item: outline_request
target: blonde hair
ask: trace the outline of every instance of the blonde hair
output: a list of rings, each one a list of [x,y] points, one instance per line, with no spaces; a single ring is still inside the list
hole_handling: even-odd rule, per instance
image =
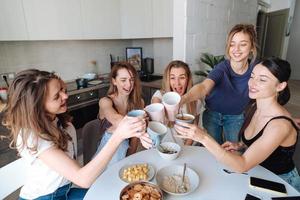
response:
[[[50,118],[49,115],[45,109],[45,101],[47,97],[47,85],[52,79],[56,79],[60,81],[63,86],[64,83],[58,76],[53,73],[32,69],[19,72],[11,84],[8,91],[8,99],[7,108],[6,108],[3,123],[7,128],[11,130],[10,136],[12,140],[10,146],[15,149],[16,145],[18,134],[22,137],[22,146],[18,147],[20,150],[25,147],[35,152],[37,151],[38,141],[39,138],[53,142],[59,149],[66,150],[70,136],[62,130],[57,127]],[[70,121],[70,117],[63,114],[57,115],[64,129],[67,127],[67,121]],[[28,146],[27,141],[31,134],[33,134],[33,145]]]
[[[226,49],[226,56],[229,60],[230,58],[229,54],[230,44],[231,42],[233,37],[235,34],[240,32],[244,33],[248,35],[250,39],[251,46],[252,52],[251,50],[252,55],[250,56],[251,58],[251,62],[252,64],[255,60],[257,56],[257,36],[255,28],[255,26],[251,24],[238,24],[234,26],[229,33],[227,38]]]
[[[187,78],[188,81],[187,86],[184,93],[185,93],[191,89],[193,85],[192,76],[192,74],[188,65],[188,64],[182,61],[178,60],[173,60],[175,61],[171,61],[166,68],[165,68],[163,77],[162,86],[161,92],[164,93],[172,91],[172,89],[170,85],[170,73],[172,68],[183,68],[185,71]],[[188,112],[194,115],[196,114],[196,101],[194,101],[187,104],[187,108]]]
[[[110,86],[107,94],[109,95],[118,94],[117,86],[113,85],[112,79],[114,79],[117,77],[119,69],[125,69],[134,77],[132,77],[134,80],[134,86],[132,91],[129,95],[128,101],[127,104],[127,112],[133,109],[139,109],[143,108],[144,104],[142,99],[141,90],[141,85],[140,80],[138,74],[136,70],[130,63],[126,62],[117,62],[113,67],[110,74]]]

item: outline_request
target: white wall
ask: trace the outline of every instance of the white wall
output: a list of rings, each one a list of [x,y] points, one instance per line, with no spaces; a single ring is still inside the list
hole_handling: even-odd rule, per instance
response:
[[[177,4],[178,8],[173,9],[182,10],[181,13],[186,13],[185,17],[186,29],[186,35],[184,39],[178,38],[182,40],[186,39],[185,48],[185,55],[181,55],[189,65],[193,71],[200,69],[199,60],[201,53],[208,52],[216,55],[225,54],[225,46],[227,33],[232,27],[234,25],[238,23],[256,23],[257,7],[257,0],[224,0],[220,1],[208,0],[186,0],[186,12],[184,7]],[[177,29],[173,28],[174,34],[174,40],[173,45],[174,49],[178,48],[182,48],[182,46],[177,46],[180,42],[174,43],[178,40],[176,32],[181,30]],[[175,2],[173,6],[176,6]]]
[[[155,61],[155,73],[159,73],[162,72],[165,66],[172,58],[172,38],[165,38],[163,39],[151,39],[129,40],[102,40],[58,41],[27,41],[5,42],[0,42],[0,73],[13,72],[17,72],[29,68],[34,68],[57,72],[64,80],[71,80],[85,73],[93,70],[93,68],[89,66],[89,62],[93,60],[97,60],[98,73],[106,73],[110,72],[110,62],[109,53],[115,56],[119,56],[120,60],[125,59],[125,47],[135,46],[142,47],[143,51],[144,57],[152,57]]]
[[[290,62],[292,70],[291,79],[295,79],[300,80],[300,59],[299,55],[300,43],[300,12],[295,12],[294,14],[292,26],[291,27],[289,44],[287,52],[287,60]],[[300,10],[300,1],[298,0],[295,5],[295,10]]]

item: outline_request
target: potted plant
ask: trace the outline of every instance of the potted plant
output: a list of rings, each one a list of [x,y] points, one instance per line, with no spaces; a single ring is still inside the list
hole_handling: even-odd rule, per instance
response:
[[[201,76],[207,77],[207,76],[209,73],[216,65],[226,59],[224,55],[213,56],[215,55],[208,53],[202,53],[200,59],[201,63],[204,63],[207,67],[203,70],[201,70],[195,71],[195,74]]]

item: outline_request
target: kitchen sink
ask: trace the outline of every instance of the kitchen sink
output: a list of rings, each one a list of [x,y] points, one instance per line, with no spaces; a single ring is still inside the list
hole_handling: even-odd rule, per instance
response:
[[[157,75],[150,74],[146,75],[140,76],[140,80],[144,82],[149,82],[162,79],[164,77],[161,75]]]

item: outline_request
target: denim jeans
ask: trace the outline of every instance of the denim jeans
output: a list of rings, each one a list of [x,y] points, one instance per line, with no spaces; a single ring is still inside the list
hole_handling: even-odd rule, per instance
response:
[[[87,189],[79,188],[70,188],[72,184],[68,184],[59,188],[54,192],[50,194],[39,197],[34,200],[82,200],[84,197],[87,191]],[[26,199],[19,197],[19,200],[26,200]]]
[[[294,169],[287,173],[278,175],[280,177],[292,186],[299,192],[300,192],[300,178],[297,170],[296,167]]]
[[[236,115],[224,115],[224,114],[206,109],[203,113],[203,126],[214,139],[220,144],[224,143],[225,141],[238,142],[238,134],[243,124],[244,120],[244,114]],[[224,133],[224,137],[223,135],[222,133]]]
[[[125,158],[126,156],[127,151],[129,147],[129,140],[127,139],[123,141],[119,146],[108,165],[109,166]],[[106,144],[111,137],[112,134],[105,132],[102,138],[95,154],[96,156]]]

